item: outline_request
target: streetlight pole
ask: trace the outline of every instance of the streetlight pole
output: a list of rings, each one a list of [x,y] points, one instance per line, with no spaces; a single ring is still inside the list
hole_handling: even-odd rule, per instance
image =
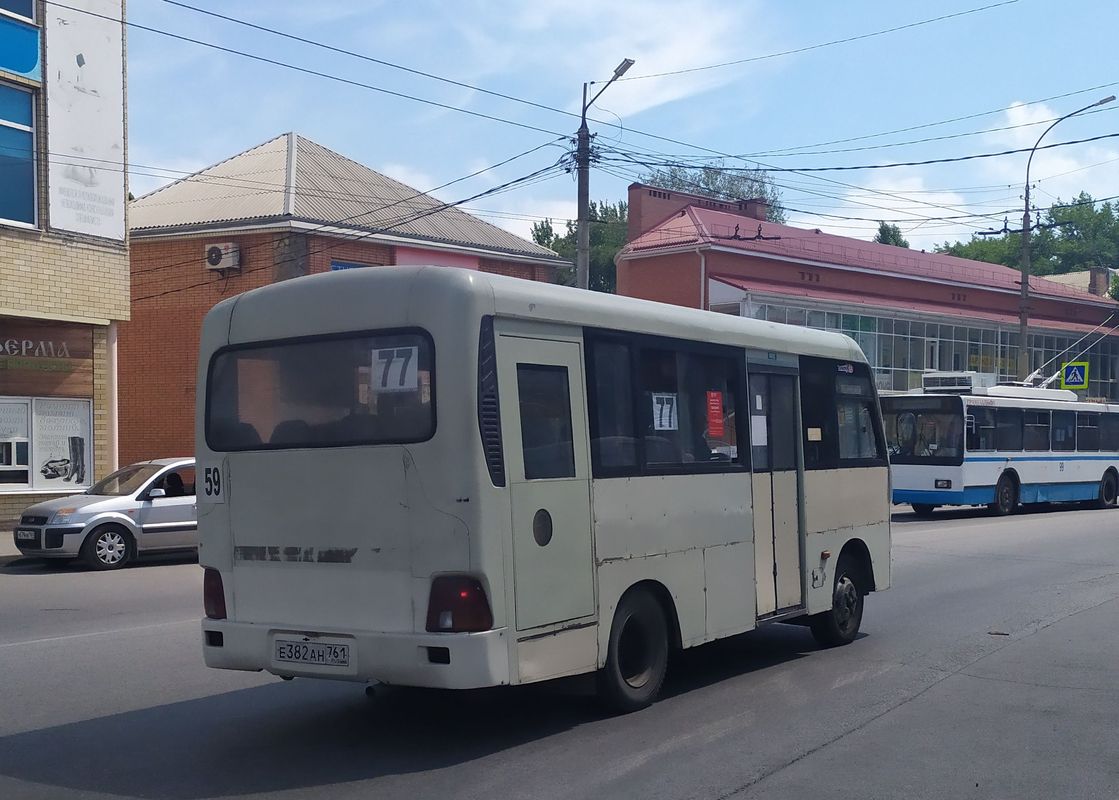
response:
[[[1020,258],[1021,282],[1021,292],[1019,322],[1019,340],[1018,379],[1024,382],[1028,376],[1030,363],[1028,341],[1030,251],[1031,224],[1030,219],[1030,170],[1035,152],[1047,134],[1059,123],[1088,110],[1114,101],[1116,97],[1112,95],[1056,119],[1041,135],[1031,150],[1027,163],[1024,197],[1024,210],[1022,228],[1022,242]]]
[[[614,81],[621,77],[636,62],[632,59],[626,58],[616,68],[613,75],[588,103],[587,97],[588,87],[595,82],[583,83],[581,124],[577,134],[576,160],[577,170],[577,222],[576,283],[579,288],[587,289],[589,285],[589,202],[590,137],[586,117],[588,109]]]

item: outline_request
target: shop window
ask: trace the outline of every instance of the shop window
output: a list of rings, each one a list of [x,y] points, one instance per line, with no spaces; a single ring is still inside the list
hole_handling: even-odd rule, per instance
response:
[[[1076,414],[1072,411],[1053,411],[1051,425],[1052,451],[1067,452],[1076,450]]]
[[[1023,451],[1023,413],[1021,409],[1013,408],[998,408],[996,412],[996,446],[999,451]]]
[[[1097,452],[1100,448],[1100,429],[1099,425],[1100,415],[1095,413],[1082,413],[1077,413],[1077,427],[1076,434],[1077,450],[1084,452]]]
[[[996,447],[996,410],[992,408],[973,407],[968,407],[968,415],[966,419],[967,432],[966,439],[966,445],[969,452],[993,451]]]
[[[1028,410],[1023,412],[1024,424],[1023,449],[1027,451],[1048,451],[1050,447],[1050,411],[1036,411]]]
[[[34,20],[34,0],[0,0],[0,10],[5,11],[17,16],[30,20]]]
[[[0,177],[0,220],[34,225],[36,221],[36,210],[33,94],[29,91],[0,83]]]
[[[575,471],[569,389],[567,368],[547,365],[517,364],[517,373],[524,474],[526,480],[574,477]]]

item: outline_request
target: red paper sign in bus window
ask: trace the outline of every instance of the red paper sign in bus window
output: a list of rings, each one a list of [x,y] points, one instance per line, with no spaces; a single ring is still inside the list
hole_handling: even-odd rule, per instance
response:
[[[718,391],[707,391],[707,419],[708,437],[719,438],[725,435],[722,392]]]

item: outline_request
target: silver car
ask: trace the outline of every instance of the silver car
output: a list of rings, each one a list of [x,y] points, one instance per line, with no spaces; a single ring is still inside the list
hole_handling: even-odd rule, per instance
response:
[[[15,545],[23,555],[32,557],[70,559],[81,557],[91,568],[103,570],[120,568],[140,553],[197,548],[197,526],[195,488],[195,462],[193,458],[149,460],[125,467],[109,475],[82,494],[42,502],[26,509],[13,533]]]

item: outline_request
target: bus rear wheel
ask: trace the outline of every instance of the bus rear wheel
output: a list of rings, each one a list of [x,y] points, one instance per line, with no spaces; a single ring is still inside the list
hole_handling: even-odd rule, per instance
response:
[[[920,517],[928,517],[932,515],[937,506],[932,504],[914,503],[911,505],[915,514]]]
[[[1119,500],[1119,483],[1114,472],[1108,471],[1104,476],[1100,483],[1099,494],[1096,504],[1098,508],[1114,508]]]
[[[1017,483],[1011,475],[1003,474],[996,485],[995,496],[995,502],[989,505],[989,509],[997,516],[1005,516],[1014,512],[1018,504],[1018,490]]]
[[[661,606],[651,593],[642,589],[636,589],[624,595],[615,612],[609,638],[606,664],[599,674],[599,693],[602,700],[610,709],[618,713],[627,713],[645,708],[654,701],[663,685],[669,654],[668,625]]]

